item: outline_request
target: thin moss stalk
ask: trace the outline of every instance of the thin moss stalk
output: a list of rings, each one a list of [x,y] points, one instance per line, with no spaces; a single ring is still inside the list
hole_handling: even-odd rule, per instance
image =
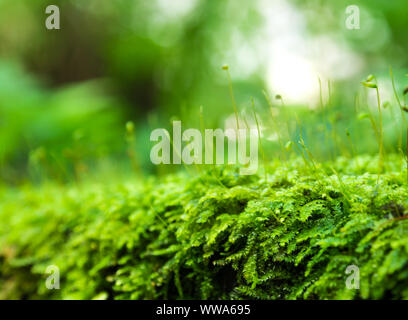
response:
[[[260,128],[256,113],[254,100],[251,98],[253,112],[256,123],[258,133],[258,137],[259,141],[260,149],[262,155],[264,168],[265,172],[265,180],[267,183],[267,168],[265,155],[262,144],[262,141]]]
[[[263,94],[268,104],[271,115],[272,122],[276,132],[277,133],[278,141],[281,153],[282,160],[287,161],[287,157],[283,144],[282,139],[276,119],[273,113],[273,106],[268,94],[265,92],[267,91],[263,91]],[[288,121],[288,131],[290,135],[289,123]]]
[[[229,71],[229,66],[227,65],[223,65],[222,69],[225,71],[226,71],[228,82],[230,96],[232,103],[236,119],[237,129],[237,133],[239,130],[239,121],[238,110],[234,95],[233,90],[231,77]],[[237,137],[238,139],[238,134]]]
[[[383,133],[383,123],[381,105],[380,96],[378,86],[378,82],[375,76],[374,75],[370,75],[361,83],[367,88],[371,88],[376,90],[377,101],[379,116],[379,128],[378,132],[379,142],[379,154],[378,173],[377,184],[383,171],[384,163],[384,154]]]

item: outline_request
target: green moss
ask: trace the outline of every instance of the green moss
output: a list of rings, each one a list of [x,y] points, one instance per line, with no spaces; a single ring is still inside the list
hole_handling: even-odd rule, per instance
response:
[[[317,169],[307,168],[301,160],[294,160],[283,166],[277,162],[270,165],[268,181],[256,176],[240,176],[235,168],[218,167],[193,177],[182,174],[125,183],[118,186],[83,184],[72,186],[44,185],[38,188],[32,186],[15,191],[2,191],[0,203],[0,290],[2,298],[58,298],[87,299],[100,297],[118,299],[192,298],[213,299],[246,298],[275,299],[378,298],[408,298],[408,218],[408,188],[399,161],[390,157],[385,164],[387,170],[377,185],[377,161],[369,157],[359,157],[352,160],[338,159],[335,164],[320,165]],[[49,264],[60,267],[61,290],[49,290],[45,288],[46,268]],[[360,268],[360,290],[346,289],[346,267],[353,264]]]

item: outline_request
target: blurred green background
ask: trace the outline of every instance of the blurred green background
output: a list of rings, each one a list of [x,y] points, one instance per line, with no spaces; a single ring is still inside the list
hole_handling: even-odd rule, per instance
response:
[[[267,158],[283,157],[282,146],[289,140],[297,141],[300,131],[311,152],[319,159],[329,159],[341,155],[350,157],[357,153],[377,153],[378,147],[367,113],[378,119],[375,91],[362,88],[360,82],[369,74],[375,74],[378,80],[384,112],[385,151],[398,153],[398,147],[406,148],[400,137],[404,124],[393,92],[388,67],[393,67],[397,93],[403,102],[402,90],[408,83],[408,44],[406,12],[408,8],[406,0],[381,1],[263,0],[244,1],[164,0],[141,1],[121,0],[66,0],[53,2],[40,0],[0,0],[0,178],[4,183],[13,184],[50,179],[68,183],[89,176],[107,180],[114,174],[160,174],[178,168],[153,166],[150,161],[150,132],[157,127],[169,128],[171,120],[182,119],[184,128],[200,128],[200,105],[206,128],[223,128],[229,125],[233,113],[226,73],[220,67],[228,63],[239,112],[248,122],[253,123],[250,98],[254,98],[256,109],[259,115]],[[61,30],[45,29],[45,8],[52,4],[60,6]],[[360,30],[346,29],[346,7],[355,4],[360,8]],[[134,122],[134,130],[125,131],[127,121]],[[271,97],[272,111],[268,105],[263,90]],[[278,93],[284,100],[274,99]]]

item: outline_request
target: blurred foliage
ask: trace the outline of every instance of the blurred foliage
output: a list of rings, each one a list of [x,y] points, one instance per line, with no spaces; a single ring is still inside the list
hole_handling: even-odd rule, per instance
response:
[[[322,160],[338,156],[377,152],[377,143],[370,124],[361,114],[372,113],[371,118],[377,120],[378,116],[375,106],[358,83],[369,73],[375,73],[380,80],[381,94],[390,106],[384,117],[386,152],[400,152],[402,123],[397,104],[390,90],[388,66],[393,63],[398,95],[407,81],[404,75],[407,70],[405,19],[402,1],[355,1],[361,12],[361,32],[351,32],[344,27],[346,1],[249,1],[133,1],[67,0],[60,3],[61,30],[47,30],[44,25],[47,0],[21,1],[1,0],[0,6],[0,176],[5,182],[19,183],[27,179],[41,180],[45,177],[65,181],[72,181],[109,161],[111,167],[141,173],[162,173],[163,169],[154,168],[149,161],[149,133],[155,127],[169,127],[171,119],[182,119],[184,128],[200,126],[199,106],[203,106],[204,123],[207,128],[223,127],[233,110],[229,96],[226,73],[219,67],[225,62],[229,63],[237,106],[243,119],[250,118],[250,98],[254,97],[261,120],[265,147],[268,157],[284,158],[281,146],[290,141],[298,142],[300,134],[313,154]],[[279,114],[274,121],[270,108],[262,93],[270,84],[265,67],[270,60],[268,42],[272,40],[265,36],[270,18],[266,13],[272,10],[288,10],[302,14],[311,37],[321,35],[336,41],[341,48],[349,49],[364,62],[355,76],[331,82],[332,95],[327,97],[327,82],[322,83],[323,100],[311,110],[309,100],[296,107],[287,102],[285,111],[278,100],[272,99],[273,114]],[[124,123],[132,120],[136,127],[131,147],[125,136]],[[272,88],[271,96],[278,93]]]
[[[354,50],[364,57],[367,65],[378,70],[382,68],[387,68],[391,62],[395,68],[407,68],[408,58],[405,53],[408,49],[408,36],[406,32],[407,25],[405,11],[407,4],[405,0],[396,0],[390,1],[374,0],[370,1],[358,0],[351,2],[347,0],[331,1],[313,0],[309,1],[293,0],[300,8],[309,22],[308,26],[311,31],[318,34],[328,34],[335,37],[338,34],[342,34]],[[344,27],[344,23],[346,15],[345,8],[351,5],[358,6],[360,10],[360,28],[359,32],[351,32]]]
[[[1,175],[7,182],[20,181],[23,177],[31,154],[35,158],[42,157],[43,150],[52,157],[53,166],[63,166],[70,176],[74,175],[71,167],[77,166],[69,157],[74,157],[80,160],[91,157],[96,161],[102,158],[114,157],[121,150],[122,160],[125,154],[124,127],[120,128],[127,120],[133,120],[137,127],[136,149],[142,169],[152,170],[149,161],[149,128],[145,125],[168,126],[170,116],[183,114],[184,118],[197,118],[198,105],[203,103],[207,104],[206,114],[211,116],[207,123],[219,124],[217,118],[226,114],[226,110],[218,107],[222,104],[230,105],[224,76],[219,69],[213,53],[219,53],[229,46],[226,35],[240,26],[248,32],[256,27],[256,14],[249,4],[244,15],[233,15],[243,5],[232,2],[218,2],[196,1],[188,5],[180,2],[106,1],[64,1],[60,6],[62,30],[48,30],[44,27],[45,11],[48,1],[0,1],[0,57],[3,61],[0,66],[1,111],[3,127],[0,138],[3,143],[1,155],[2,163]],[[214,84],[216,78],[223,80]]]
[[[77,165],[79,161],[84,161],[100,157],[113,156],[121,152],[124,147],[123,135],[118,134],[122,128],[121,120],[122,116],[116,107],[117,103],[115,99],[102,92],[103,85],[96,81],[67,87],[51,92],[37,83],[14,64],[8,64],[3,62],[0,66],[0,120],[0,148],[1,175],[8,180],[12,181],[21,179],[24,172],[18,172],[23,168],[41,166],[47,170],[46,174],[64,181],[67,177],[57,176],[65,174],[64,170],[71,165]]]

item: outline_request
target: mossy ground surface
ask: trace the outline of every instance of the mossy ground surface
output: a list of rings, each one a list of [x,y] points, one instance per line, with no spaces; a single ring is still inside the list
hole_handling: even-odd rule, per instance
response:
[[[377,159],[369,157],[342,159],[328,165],[307,165],[301,160],[270,164],[267,182],[263,176],[240,176],[236,168],[216,167],[190,175],[184,173],[158,178],[101,184],[83,183],[73,186],[46,184],[2,191],[0,205],[0,298],[15,299],[47,299],[51,298],[78,299],[106,298],[113,299],[228,299],[232,298],[287,299],[353,299],[408,298],[408,204],[408,189],[401,159],[389,156],[384,173],[377,182]],[[350,265],[357,265],[360,271],[360,290],[347,290],[345,269]],[[60,273],[60,290],[47,290],[45,269],[50,265],[58,266]]]

